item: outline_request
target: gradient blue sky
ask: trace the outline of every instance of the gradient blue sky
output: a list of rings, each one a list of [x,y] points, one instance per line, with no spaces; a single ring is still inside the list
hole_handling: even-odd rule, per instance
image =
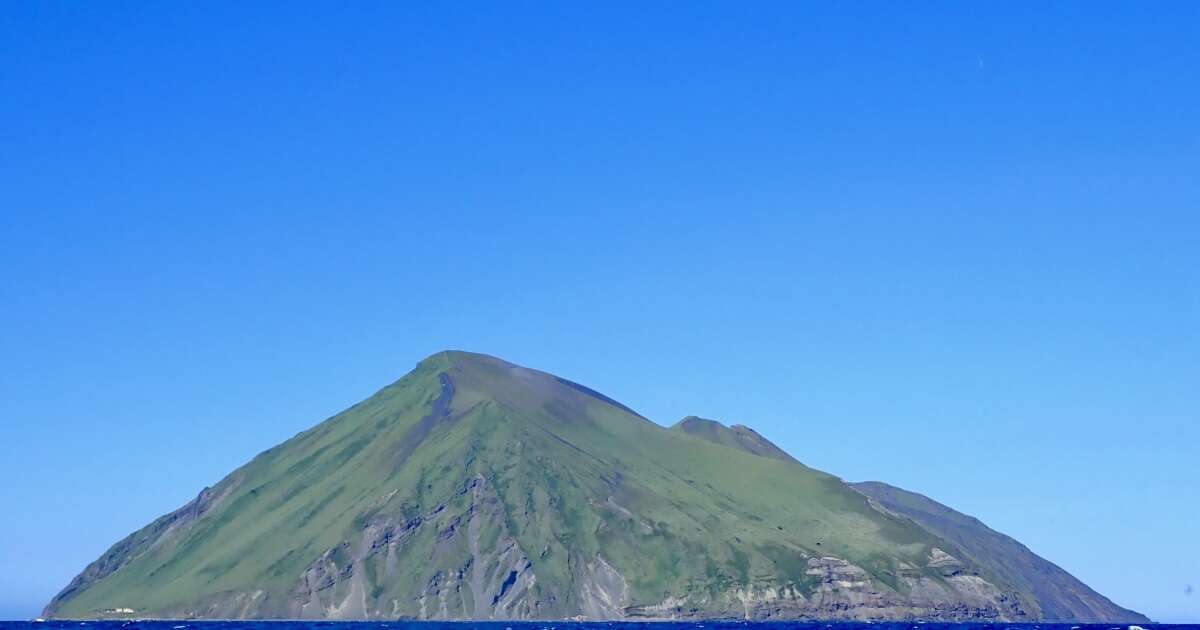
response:
[[[1119,602],[1164,621],[1200,621],[1200,539],[1200,3],[923,3],[920,13],[873,3],[445,3],[429,8],[390,3],[8,3],[0,9],[0,618],[32,616],[68,579],[120,537],[182,503],[255,454],[363,398],[441,348],[483,351],[589,384],[666,425],[689,413],[752,425],[805,462],[852,480],[879,479],[928,494],[1009,533]]]

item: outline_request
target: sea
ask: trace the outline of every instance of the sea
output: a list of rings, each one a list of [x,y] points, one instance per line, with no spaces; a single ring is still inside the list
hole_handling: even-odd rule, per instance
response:
[[[784,622],[750,621],[676,622],[590,622],[556,621],[524,622],[502,621],[472,622],[401,621],[374,622],[294,621],[72,621],[49,620],[45,621],[0,622],[0,630],[869,630],[1142,630],[1200,629],[1200,624],[1146,624],[1142,627],[1119,624],[1022,623],[848,622]]]

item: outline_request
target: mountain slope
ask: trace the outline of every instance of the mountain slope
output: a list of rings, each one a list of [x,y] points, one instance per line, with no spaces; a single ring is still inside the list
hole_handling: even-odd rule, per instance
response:
[[[924,496],[879,482],[861,482],[850,485],[890,510],[911,519],[928,531],[957,545],[967,556],[991,567],[1011,583],[1034,594],[1041,605],[1044,619],[1048,621],[1071,621],[1079,619],[1098,619],[1133,622],[1150,622],[1145,616],[1118,606],[1059,567],[1035,554],[1019,542],[989,528],[977,519],[958,512]]]
[[[657,425],[586,387],[483,355],[446,351],[428,358],[408,375],[347,410],[256,457],[184,506],[122,540],[74,579],[46,608],[47,617],[314,618],[594,618],[650,617],[1036,619],[1045,615],[1033,591],[913,520],[879,508],[841,480],[776,454],[764,457],[746,447],[760,445],[741,432],[733,445]]]
[[[1004,581],[1033,596],[1041,612],[1040,619],[1044,621],[1069,621],[1092,620],[1113,622],[1148,623],[1149,619],[1139,613],[1120,607],[1059,567],[1035,554],[1019,542],[989,528],[977,519],[961,513],[921,495],[879,482],[861,482],[848,485],[887,510],[908,519],[953,546],[956,554],[988,569]],[[671,428],[716,442],[738,447],[748,452],[776,458],[784,451],[752,430],[738,425],[726,427],[719,422],[689,416]],[[753,439],[739,437],[738,428],[753,432]]]

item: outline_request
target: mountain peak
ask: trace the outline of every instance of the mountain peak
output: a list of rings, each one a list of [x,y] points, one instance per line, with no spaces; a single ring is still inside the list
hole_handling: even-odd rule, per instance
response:
[[[789,462],[797,462],[796,459],[749,427],[741,424],[725,425],[719,421],[691,415],[684,418],[671,427],[672,430],[679,431],[715,443],[733,447],[757,455]]]
[[[451,349],[446,349],[434,353],[419,362],[417,366],[428,366],[441,367],[488,364],[493,365],[502,365],[512,367],[517,367],[516,365],[494,356],[482,353]]]
[[[690,415],[683,418],[670,427],[672,430],[679,430],[691,434],[697,434],[713,432],[715,433],[727,428],[725,425],[715,420],[699,417],[694,415]]]
[[[547,413],[561,418],[587,416],[584,410],[592,404],[613,411],[619,416],[633,416],[641,422],[650,423],[645,417],[623,404],[590,388],[549,373],[525,367],[488,354],[456,350],[443,350],[427,357],[417,364],[417,370],[440,374],[452,384],[460,400],[455,405],[456,409],[464,410],[471,405],[486,400],[498,403],[511,410],[526,413]],[[600,413],[606,417],[614,414]]]

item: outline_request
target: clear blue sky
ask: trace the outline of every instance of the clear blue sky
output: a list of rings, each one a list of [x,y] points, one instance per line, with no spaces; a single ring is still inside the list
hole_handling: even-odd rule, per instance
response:
[[[916,13],[889,4],[803,3],[443,3],[435,8],[392,3],[8,3],[0,11],[0,618],[32,616],[68,579],[120,537],[189,499],[251,456],[367,396],[440,348],[483,351],[592,385],[665,425],[689,413],[749,424],[807,463],[852,480],[880,479],[933,496],[1014,536],[1116,600],[1166,622],[1200,618],[1200,3],[927,3]]]

